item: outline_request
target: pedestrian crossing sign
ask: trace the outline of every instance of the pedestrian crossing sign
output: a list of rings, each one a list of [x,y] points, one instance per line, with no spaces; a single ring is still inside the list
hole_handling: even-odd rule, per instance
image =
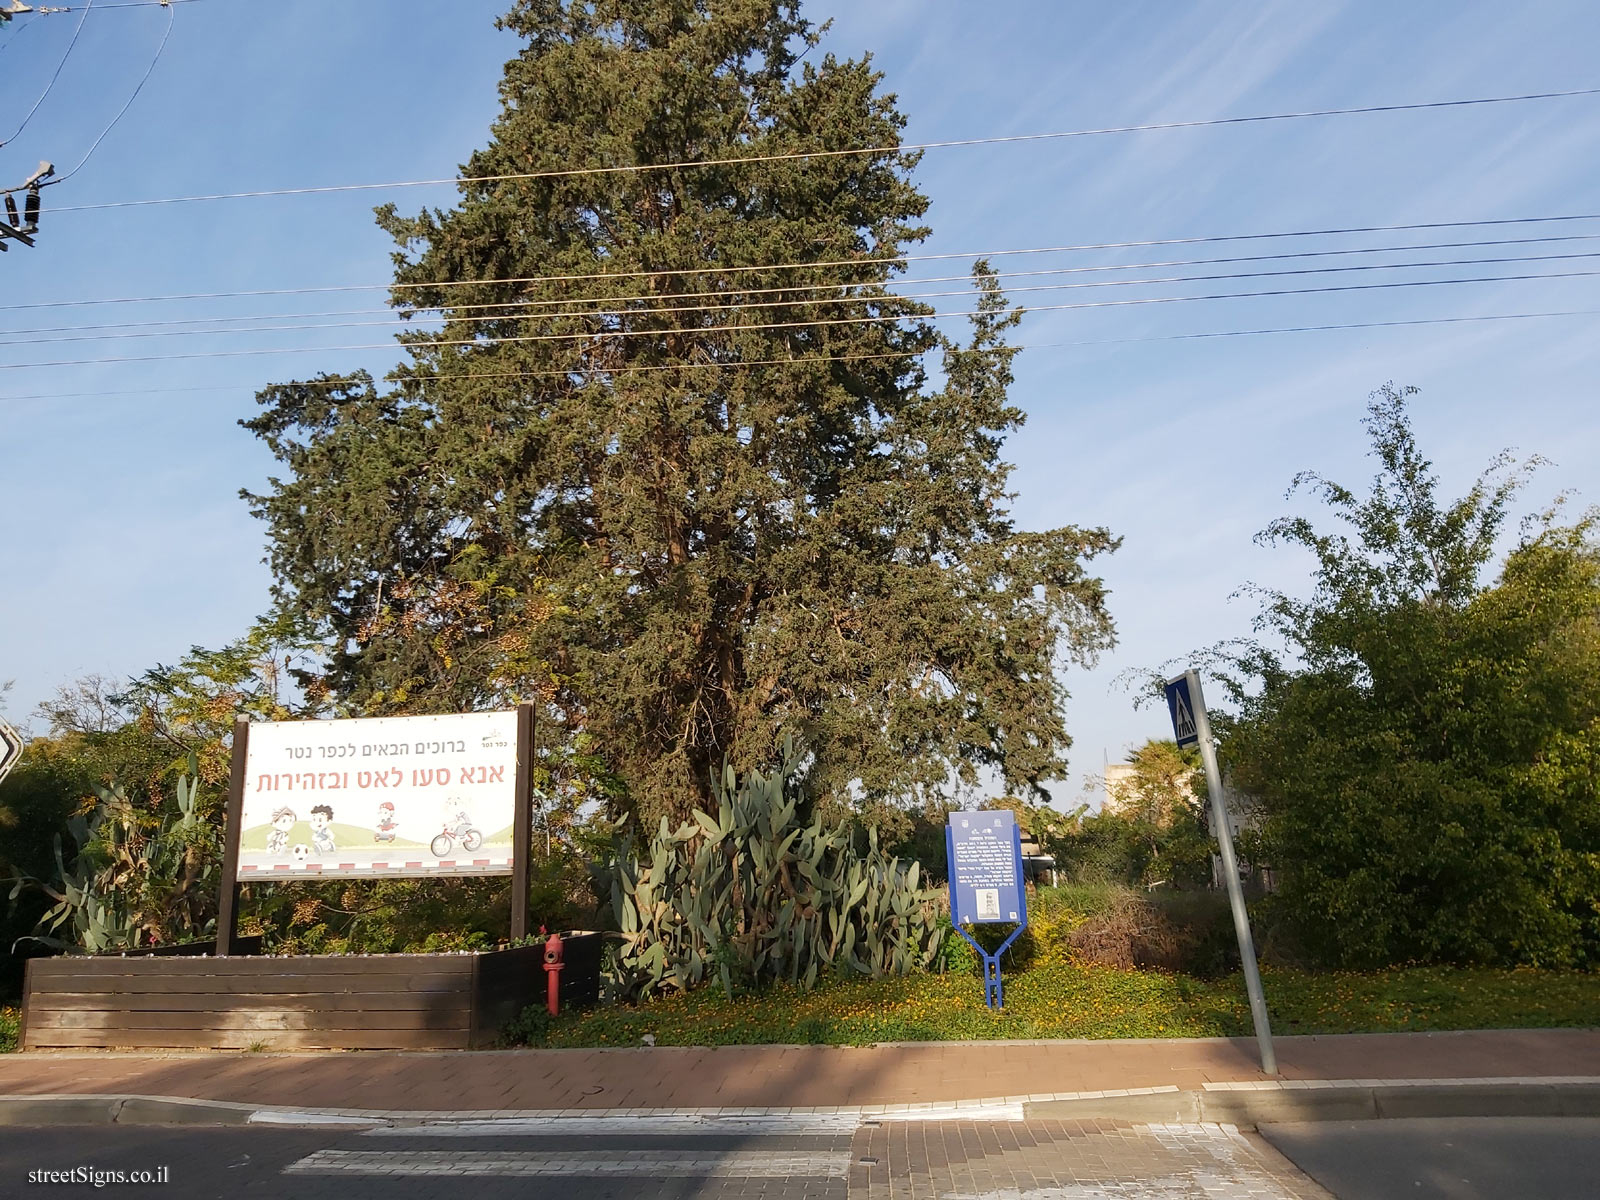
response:
[[[1165,686],[1165,694],[1172,719],[1176,742],[1179,748],[1199,743],[1199,732],[1195,712],[1195,694],[1198,690],[1191,691],[1192,672],[1187,672],[1183,675],[1168,681]]]

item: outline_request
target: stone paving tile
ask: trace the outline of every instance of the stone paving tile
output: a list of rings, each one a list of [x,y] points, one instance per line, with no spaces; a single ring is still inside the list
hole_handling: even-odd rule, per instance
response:
[[[1256,1137],[1222,1125],[1140,1125],[1101,1121],[1034,1121],[1007,1132],[1003,1126],[963,1122],[864,1125],[855,1136],[848,1176],[849,1200],[1264,1200],[1331,1200],[1329,1194]]]

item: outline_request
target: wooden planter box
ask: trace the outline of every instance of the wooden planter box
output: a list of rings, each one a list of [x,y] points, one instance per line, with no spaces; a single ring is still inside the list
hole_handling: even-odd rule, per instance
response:
[[[27,962],[21,1036],[22,1049],[72,1048],[353,1049],[466,1049],[493,1046],[506,1022],[547,995],[542,947],[529,946],[465,954],[251,957],[130,956],[35,959]],[[592,1002],[597,998],[601,935],[590,933],[565,936],[562,1004]]]

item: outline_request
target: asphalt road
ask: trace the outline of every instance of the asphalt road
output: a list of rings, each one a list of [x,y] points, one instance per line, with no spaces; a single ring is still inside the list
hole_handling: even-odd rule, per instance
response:
[[[1539,1200],[1591,1200],[1600,1195],[1600,1118],[1438,1118],[1347,1121],[1263,1125],[1258,1132],[1278,1151],[1341,1200],[1506,1200],[1524,1197]]]
[[[89,1126],[0,1130],[0,1196],[168,1195],[196,1200],[268,1197],[301,1200],[501,1200],[558,1197],[576,1200],[697,1200],[702,1197],[729,1200],[845,1200],[851,1134],[733,1137],[614,1136],[546,1138],[429,1136],[375,1137],[360,1131],[324,1127],[308,1129]],[[156,1172],[165,1167],[168,1183],[95,1186],[92,1180],[45,1185],[34,1171]]]
[[[616,1117],[595,1132],[563,1124],[559,1134],[536,1122],[486,1122],[379,1129],[336,1128],[68,1126],[0,1129],[0,1196],[142,1195],[225,1200],[288,1196],[298,1200],[501,1200],[549,1197],[576,1200],[916,1200],[950,1195],[975,1200],[1076,1200],[1109,1196],[1157,1200],[1326,1200],[1324,1194],[1268,1147],[1223,1127],[1056,1121],[844,1121],[733,1132],[726,1128],[668,1128],[671,1122]],[[94,1186],[91,1178],[46,1186],[39,1172],[166,1172],[166,1183]]]

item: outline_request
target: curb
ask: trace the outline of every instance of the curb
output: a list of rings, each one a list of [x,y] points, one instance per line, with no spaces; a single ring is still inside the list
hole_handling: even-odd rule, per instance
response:
[[[1245,1128],[1265,1123],[1459,1117],[1600,1117],[1600,1079],[1574,1079],[1365,1081],[1295,1081],[1291,1083],[1207,1084],[1204,1090],[1152,1092],[1124,1095],[1108,1094],[1027,1102],[1023,1106],[1025,1118],[1231,1124]]]
[[[253,1106],[228,1102],[134,1095],[63,1095],[0,1095],[0,1126],[37,1125],[173,1125],[210,1126],[247,1124],[255,1110]]]
[[[685,1132],[740,1131],[782,1133],[883,1122],[1075,1120],[1251,1126],[1280,1122],[1443,1117],[1600,1117],[1600,1076],[1413,1080],[1302,1080],[1207,1083],[1202,1090],[1181,1090],[1175,1086],[933,1102],[799,1108],[766,1107],[677,1109],[453,1110],[417,1111],[265,1107],[228,1101],[122,1094],[52,1094],[0,1096],[0,1126],[117,1125],[140,1126],[344,1126],[401,1130],[411,1127],[484,1131],[646,1132],[654,1125]]]

